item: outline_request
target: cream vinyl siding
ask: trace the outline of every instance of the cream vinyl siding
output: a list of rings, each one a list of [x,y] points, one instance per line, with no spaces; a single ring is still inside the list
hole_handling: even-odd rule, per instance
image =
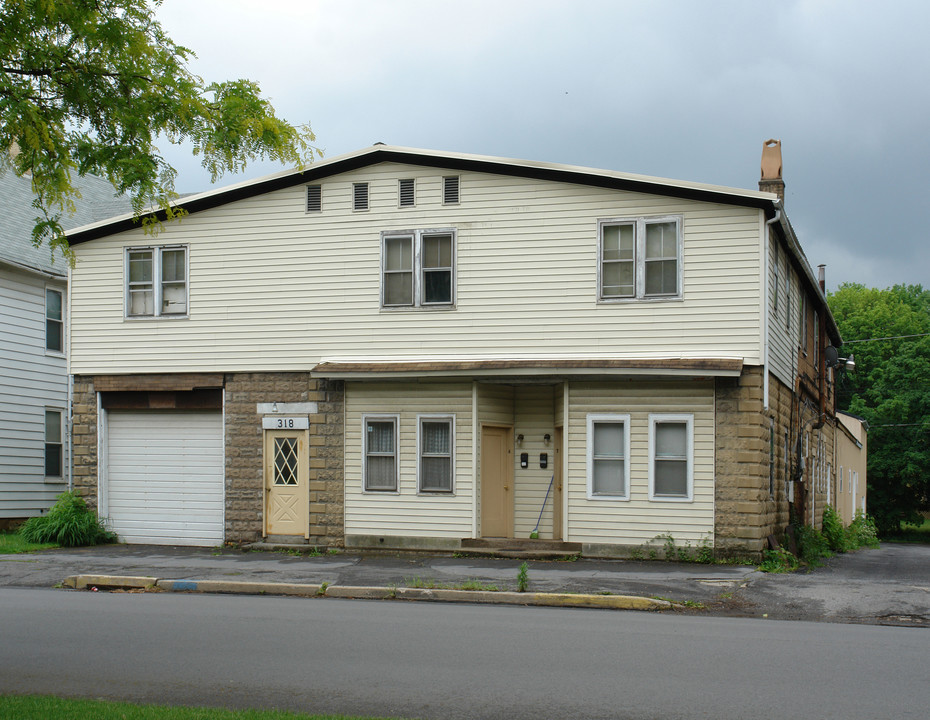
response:
[[[514,453],[514,538],[528,538],[539,517],[554,470],[552,461],[554,457],[552,437],[554,433],[554,386],[527,385],[515,387],[515,410],[514,435],[524,434],[523,444],[516,442]],[[540,538],[552,538],[552,499],[551,492],[538,527]],[[548,468],[540,469],[540,453],[546,452],[549,457]],[[520,468],[520,455],[523,451],[528,453],[528,468]],[[550,434],[550,441],[547,446],[544,441],[544,434]]]
[[[469,537],[472,533],[472,498],[474,490],[471,471],[472,453],[472,383],[374,383],[346,382],[345,473],[345,534],[398,535],[413,537]],[[454,493],[417,493],[417,435],[418,415],[454,416]],[[398,415],[398,441],[397,448],[399,481],[397,492],[364,492],[362,478],[362,417],[380,415]]]
[[[66,288],[65,283],[0,265],[0,518],[19,518],[39,515],[53,504],[56,496],[67,489],[68,464],[66,426],[68,395],[68,379],[65,355],[46,351],[46,287],[62,293],[66,318]],[[45,478],[45,408],[62,413],[62,478]]]
[[[662,534],[670,533],[677,543],[697,544],[706,538],[712,541],[714,528],[714,389],[712,381],[669,382],[588,383],[572,383],[570,387],[570,406],[566,441],[569,467],[566,488],[568,507],[568,539],[574,542],[642,545]],[[693,413],[693,502],[649,501],[649,415],[656,413]],[[588,500],[586,490],[587,417],[589,413],[629,414],[630,418],[630,489],[629,500]]]
[[[760,364],[760,217],[756,209],[484,173],[461,173],[461,204],[441,205],[441,169],[382,164],[323,179],[324,211],[307,214],[304,184],[206,210],[166,225],[154,242],[189,246],[189,318],[123,320],[124,247],[153,244],[141,229],[77,245],[72,295],[73,323],[72,367],[74,373],[205,371],[280,371],[305,369],[323,358],[560,357],[741,357],[749,364]],[[683,299],[618,303],[597,303],[598,219],[669,215],[682,217]],[[382,310],[380,306],[381,231],[455,228],[456,244],[455,308]],[[397,207],[398,178],[416,179],[417,213]],[[353,182],[370,182],[370,210],[361,214],[351,210]]]

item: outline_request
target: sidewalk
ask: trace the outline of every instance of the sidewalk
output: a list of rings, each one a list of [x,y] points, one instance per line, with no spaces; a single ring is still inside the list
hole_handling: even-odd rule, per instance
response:
[[[158,588],[164,591],[231,592],[337,597],[355,597],[642,609],[663,609],[711,604],[740,587],[756,571],[754,567],[598,560],[528,561],[527,592],[516,593],[521,560],[412,554],[366,554],[343,552],[313,557],[277,552],[257,552],[179,547],[116,545],[47,551],[26,555],[0,556],[0,586],[52,587],[66,582],[69,587],[130,588]]]

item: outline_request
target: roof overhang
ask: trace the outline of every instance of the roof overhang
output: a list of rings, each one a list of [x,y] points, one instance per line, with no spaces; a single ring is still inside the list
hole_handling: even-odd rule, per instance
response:
[[[386,162],[469,172],[480,172],[622,190],[757,208],[770,208],[778,196],[771,193],[575,166],[459,153],[441,152],[377,144],[369,148],[315,163],[305,168],[289,170],[185,197],[176,204],[191,214],[243,199],[301,184],[313,183],[334,175]],[[83,226],[68,232],[69,244],[74,245],[140,227],[139,219],[127,214],[98,223]],[[165,220],[164,211],[154,210],[143,215]]]
[[[680,377],[737,377],[742,373],[743,361],[738,358],[710,358],[678,359],[505,359],[481,360],[380,361],[349,360],[345,361],[322,361],[310,370],[313,376],[330,379],[358,380],[440,378],[463,378],[513,380],[527,379],[538,380],[547,379],[649,376]]]

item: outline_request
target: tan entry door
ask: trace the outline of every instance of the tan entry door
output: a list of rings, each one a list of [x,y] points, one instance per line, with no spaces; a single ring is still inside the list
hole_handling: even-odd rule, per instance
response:
[[[510,538],[513,534],[513,470],[512,429],[504,427],[482,426],[481,437],[481,514],[482,536]]]
[[[265,466],[265,535],[294,535],[309,538],[309,520],[308,483],[309,465],[307,455],[307,431],[266,431],[264,452]]]

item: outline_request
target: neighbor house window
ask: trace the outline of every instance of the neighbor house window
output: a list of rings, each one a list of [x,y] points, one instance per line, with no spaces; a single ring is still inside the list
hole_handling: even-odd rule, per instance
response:
[[[774,276],[773,283],[773,313],[777,318],[778,308],[779,284],[779,265],[780,261],[779,254],[779,248],[777,242],[774,244],[773,257],[774,258],[773,267]]]
[[[45,477],[62,477],[62,412],[58,410],[45,410]]]
[[[623,414],[588,414],[587,419],[587,486],[589,499],[604,499],[625,500],[629,498],[629,479],[630,475],[629,458],[630,416]]]
[[[61,291],[46,288],[46,350],[54,352],[63,352],[64,329],[63,314],[63,295]]]
[[[447,176],[442,178],[442,204],[447,205],[458,204],[460,201],[460,180],[458,176]]]
[[[419,420],[418,443],[418,475],[420,492],[438,492],[451,493],[453,489],[454,464],[453,457],[454,419],[450,417],[437,417],[421,416]]]
[[[661,298],[676,298],[681,296],[681,222],[679,218],[639,218],[603,221],[599,222],[599,299],[604,300],[615,300]]]
[[[692,437],[693,415],[654,414],[649,416],[649,483],[651,500],[691,501],[693,497],[693,441]]]
[[[381,491],[396,492],[398,488],[397,477],[398,458],[397,453],[397,440],[398,420],[396,416],[388,417],[367,417],[363,419],[364,468],[363,466],[364,486],[365,491]]]
[[[399,192],[398,201],[399,207],[411,207],[415,206],[415,181],[413,178],[399,179]]]
[[[455,249],[455,233],[451,230],[430,230],[382,233],[382,307],[408,307],[447,306],[454,303]]]
[[[131,248],[126,251],[126,313],[128,317],[185,316],[188,310],[187,261],[187,247],[167,246],[165,247]]]

